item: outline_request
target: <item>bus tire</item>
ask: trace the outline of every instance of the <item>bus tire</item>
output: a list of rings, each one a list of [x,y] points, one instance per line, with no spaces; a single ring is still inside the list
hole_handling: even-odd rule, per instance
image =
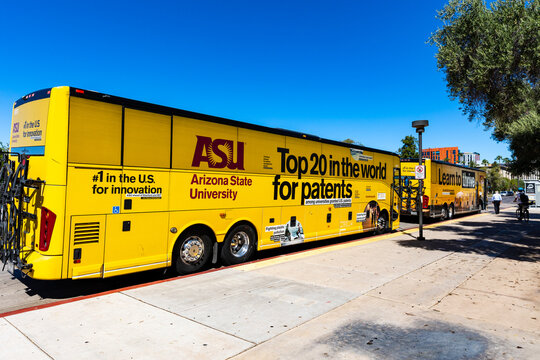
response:
[[[448,209],[446,204],[444,204],[441,210],[441,219],[444,220],[448,219]]]
[[[448,214],[448,219],[452,219],[454,216],[454,206],[452,203],[449,207]]]
[[[252,255],[256,247],[257,239],[256,233],[252,227],[246,224],[241,224],[235,226],[230,230],[225,239],[221,248],[221,260],[226,265],[232,265],[242,263],[248,260]]]
[[[385,210],[380,213],[380,214],[377,220],[376,231],[375,229],[375,234],[382,234],[388,231],[389,222],[388,221],[388,214]]]
[[[207,264],[212,252],[212,241],[209,235],[203,231],[198,231],[194,229],[186,232],[179,237],[176,243],[173,251],[174,267],[177,273],[181,275],[193,273],[199,271]]]

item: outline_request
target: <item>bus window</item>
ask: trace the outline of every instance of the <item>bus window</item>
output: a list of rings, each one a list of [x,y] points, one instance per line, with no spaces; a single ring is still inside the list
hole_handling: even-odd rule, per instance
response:
[[[128,166],[154,167],[163,168],[170,168],[171,117],[170,116],[130,109],[125,109],[124,142],[124,158],[123,165]]]
[[[72,97],[70,103],[69,142],[68,157],[68,161],[74,163],[112,165],[120,165],[121,151],[122,109],[121,105],[115,105],[102,102]]]

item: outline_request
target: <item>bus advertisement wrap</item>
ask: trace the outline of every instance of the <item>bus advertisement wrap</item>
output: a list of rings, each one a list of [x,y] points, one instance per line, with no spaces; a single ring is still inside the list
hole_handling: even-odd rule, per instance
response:
[[[397,229],[399,225],[399,207],[395,175],[401,161],[395,153],[324,139],[314,136],[195,113],[69,87],[56,87],[35,97],[30,96],[17,101],[14,111],[12,129],[12,147],[40,148],[41,156],[10,158],[9,169],[23,165],[29,170],[18,173],[35,180],[25,180],[32,188],[26,189],[22,206],[7,206],[27,218],[9,228],[10,234],[2,235],[0,251],[6,254],[19,254],[12,261],[28,275],[36,279],[99,278],[170,266],[180,274],[194,273],[220,258],[222,264],[236,264],[247,261],[257,251],[350,234]],[[1,200],[16,203],[14,193]]]

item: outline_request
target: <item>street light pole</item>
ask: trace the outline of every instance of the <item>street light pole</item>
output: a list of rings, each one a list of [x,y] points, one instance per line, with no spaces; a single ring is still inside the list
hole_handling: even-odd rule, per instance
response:
[[[417,209],[419,217],[419,235],[417,239],[421,241],[425,240],[423,233],[423,180],[419,178],[419,187],[418,194]],[[428,126],[429,124],[428,120],[417,120],[412,122],[412,127],[416,128],[416,132],[418,133],[419,141],[419,165],[423,165],[422,152],[422,133],[424,132],[424,128]],[[425,170],[423,173],[425,177]]]

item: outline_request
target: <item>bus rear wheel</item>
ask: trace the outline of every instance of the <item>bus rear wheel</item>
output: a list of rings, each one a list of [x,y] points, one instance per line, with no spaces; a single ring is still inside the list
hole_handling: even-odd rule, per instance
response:
[[[173,252],[173,256],[175,269],[178,274],[188,274],[196,272],[200,270],[205,266],[209,259],[212,251],[212,242],[210,236],[204,232],[188,231],[178,239]]]
[[[452,219],[454,216],[454,206],[455,205],[451,204],[448,210],[448,219]]]
[[[251,226],[245,224],[241,224],[234,227],[228,234],[223,243],[221,250],[221,259],[224,264],[231,265],[242,263],[248,260],[255,250],[257,240],[255,232]]]
[[[375,234],[381,234],[386,232],[387,230],[388,232],[388,224],[389,226],[388,220],[388,216],[385,210],[384,212],[381,212],[377,220],[377,226],[375,232]]]

